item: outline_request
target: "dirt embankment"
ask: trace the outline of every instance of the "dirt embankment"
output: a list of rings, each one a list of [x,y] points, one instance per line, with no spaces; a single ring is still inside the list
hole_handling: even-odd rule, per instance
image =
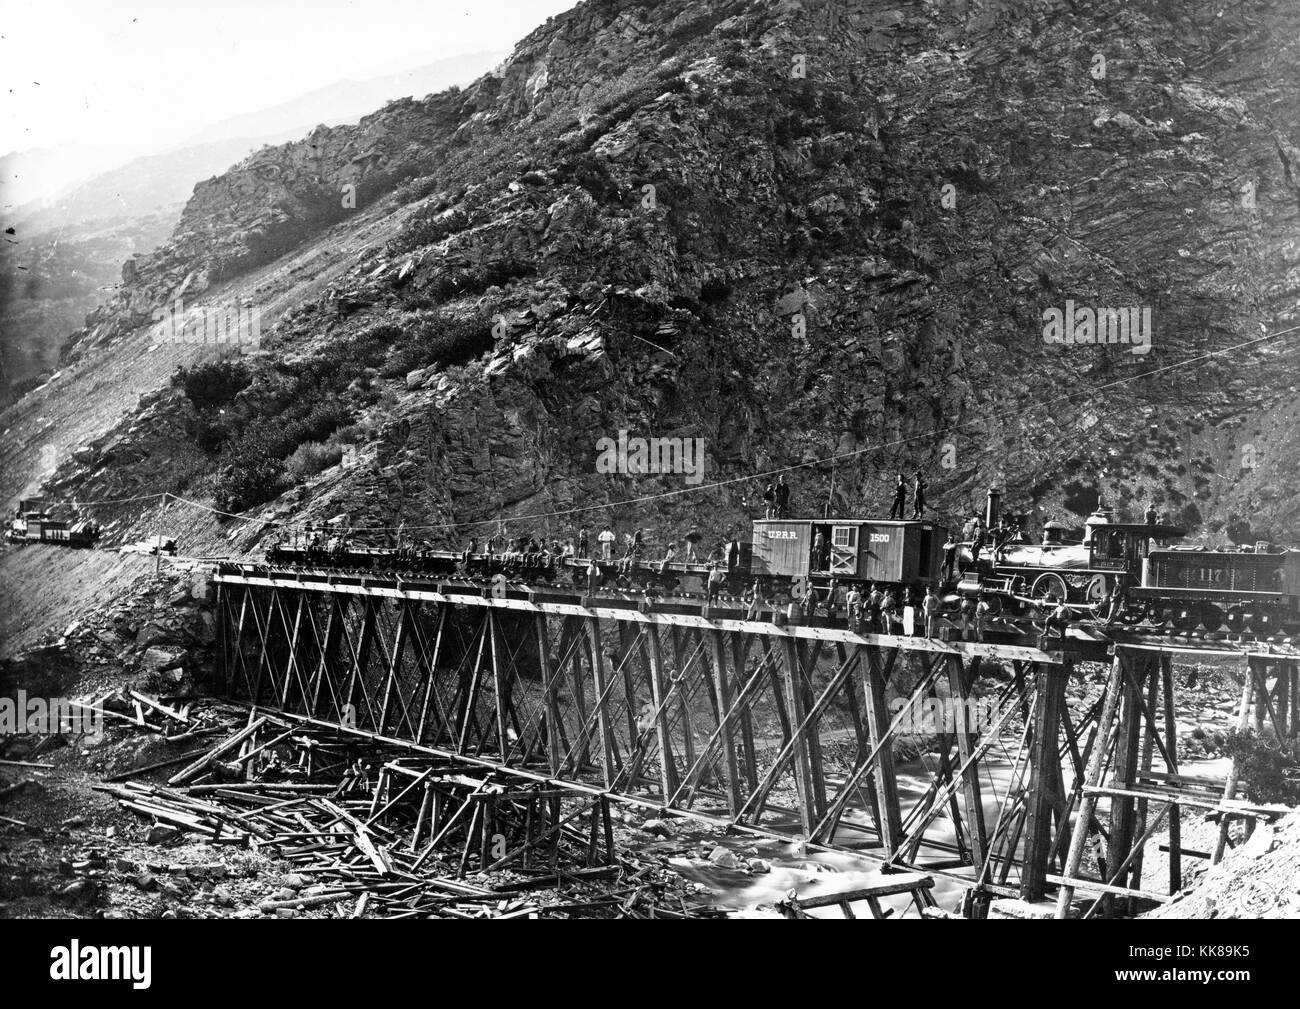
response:
[[[109,609],[113,603],[127,596],[140,580],[149,578],[155,566],[154,558],[95,550],[78,550],[62,547],[38,545],[15,546],[7,544],[0,548],[0,659],[9,658],[35,645],[54,630],[61,631],[74,620]]]
[[[1146,918],[1208,919],[1213,918],[1300,918],[1300,812],[1295,812],[1273,824],[1260,824],[1247,841],[1228,851],[1220,864],[1208,870],[1198,886],[1189,895],[1142,916]]]

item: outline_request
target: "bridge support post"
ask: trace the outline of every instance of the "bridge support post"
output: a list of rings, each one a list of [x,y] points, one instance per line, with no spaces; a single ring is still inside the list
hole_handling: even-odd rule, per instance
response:
[[[1026,796],[1025,839],[1021,880],[1021,897],[1028,902],[1040,900],[1045,896],[1046,879],[1051,848],[1051,828],[1054,816],[1064,805],[1064,796],[1059,794],[1060,766],[1059,731],[1067,684],[1071,670],[1070,666],[1060,667],[1038,664],[1033,669],[1035,684],[1029,759],[1030,775]],[[1014,855],[1014,842],[1007,851],[1007,859]],[[1060,829],[1068,829],[1068,820],[1060,825]]]

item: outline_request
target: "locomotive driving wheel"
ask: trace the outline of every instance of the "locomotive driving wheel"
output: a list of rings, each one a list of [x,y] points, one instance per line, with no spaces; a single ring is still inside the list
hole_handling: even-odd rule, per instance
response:
[[[1053,572],[1048,572],[1039,576],[1034,582],[1030,594],[1034,600],[1044,600],[1047,596],[1051,595],[1061,602],[1067,598],[1067,590],[1065,581],[1061,576]]]

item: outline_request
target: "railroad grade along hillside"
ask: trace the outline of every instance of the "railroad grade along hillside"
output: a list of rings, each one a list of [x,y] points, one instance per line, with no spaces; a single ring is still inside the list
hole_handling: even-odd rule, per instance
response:
[[[74,342],[65,375],[6,412],[5,495],[15,498],[39,465],[37,445],[60,445],[48,495],[92,501],[167,491],[230,511],[318,519],[345,512],[372,525],[461,524],[620,500],[684,486],[680,477],[598,476],[596,441],[617,432],[705,439],[706,483],[863,450],[860,455],[795,473],[795,511],[881,512],[898,469],[927,471],[931,503],[952,519],[977,505],[990,482],[1006,487],[1008,506],[1063,516],[1091,511],[1099,491],[1128,518],[1151,502],[1194,531],[1300,542],[1295,339],[1261,343],[1186,368],[1162,368],[1300,324],[1300,116],[1296,6],[1256,1],[1225,10],[1180,3],[586,3],[533,32],[502,67],[463,91],[395,103],[361,121],[262,152],[196,189],[170,244],[138,264]],[[170,384],[148,349],[154,313],[180,299],[188,306],[262,305],[261,349],[217,366],[213,348],[168,346],[169,362],[203,367]],[[1151,350],[1045,343],[1043,312],[1067,305],[1151,308]],[[747,513],[757,487],[741,483],[636,508],[638,524],[679,533],[696,521],[718,537]],[[94,392],[98,361],[139,361],[141,403],[92,433],[48,418]],[[141,503],[96,508],[112,535],[127,536]]]

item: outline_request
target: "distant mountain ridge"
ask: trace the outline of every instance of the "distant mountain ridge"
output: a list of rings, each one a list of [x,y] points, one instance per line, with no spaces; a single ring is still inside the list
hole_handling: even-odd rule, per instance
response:
[[[393,100],[408,97],[420,98],[455,85],[464,85],[480,76],[510,54],[500,51],[485,51],[448,58],[393,74],[361,80],[342,80],[267,109],[232,117],[206,127],[187,140],[183,147],[242,137],[289,133],[296,137],[301,136],[317,125],[336,125],[354,121]]]
[[[424,94],[469,82],[501,60],[503,52],[481,52],[439,60],[411,70],[369,79],[340,81],[271,108],[226,119],[199,132],[186,145],[133,159],[125,164],[74,183],[54,196],[2,210],[0,219],[15,232],[0,248],[0,405],[10,401],[14,387],[23,388],[56,365],[66,337],[84,323],[86,317],[120,282],[123,264],[133,256],[148,253],[169,236],[198,184],[220,175],[262,148],[300,138],[318,126],[350,123],[395,98]],[[13,174],[52,170],[83,147],[17,152],[0,158],[0,191],[14,192]]]

